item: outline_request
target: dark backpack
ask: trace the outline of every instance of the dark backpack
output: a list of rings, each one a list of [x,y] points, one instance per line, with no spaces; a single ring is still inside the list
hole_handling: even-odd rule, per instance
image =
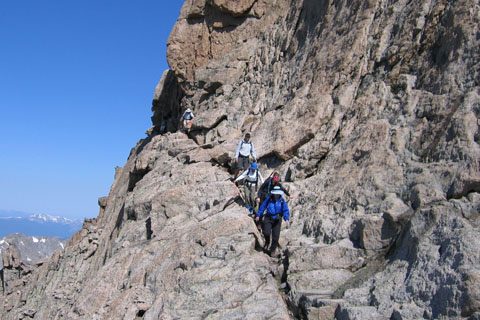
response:
[[[192,113],[190,112],[186,112],[184,115],[184,119],[187,120],[191,120],[192,118]]]

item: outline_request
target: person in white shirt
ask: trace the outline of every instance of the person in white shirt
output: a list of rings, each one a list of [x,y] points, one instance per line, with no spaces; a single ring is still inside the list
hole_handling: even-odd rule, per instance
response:
[[[234,155],[236,166],[235,178],[237,177],[240,171],[248,169],[250,165],[250,156],[252,156],[253,161],[256,162],[256,157],[253,143],[250,140],[250,134],[246,133],[245,137],[239,143]]]
[[[182,114],[181,120],[183,123],[183,127],[188,133],[191,127],[194,116],[194,115],[191,109],[189,108],[187,108],[183,115]]]
[[[259,204],[260,200],[257,196],[258,189],[260,185],[264,183],[263,177],[259,171],[257,162],[252,162],[251,167],[246,170],[238,177],[233,181],[236,182],[240,180],[245,179],[244,189],[245,195],[246,206],[249,211],[253,214],[255,214],[257,205]]]

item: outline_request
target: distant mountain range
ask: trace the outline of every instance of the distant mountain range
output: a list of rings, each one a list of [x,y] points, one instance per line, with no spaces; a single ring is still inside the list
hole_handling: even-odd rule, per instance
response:
[[[23,212],[0,210],[0,239],[7,235],[16,233],[23,234],[27,236],[44,237],[57,237],[62,240],[66,240],[68,239],[81,228],[83,221],[79,219],[70,219],[59,216],[52,216],[45,214],[31,214]]]

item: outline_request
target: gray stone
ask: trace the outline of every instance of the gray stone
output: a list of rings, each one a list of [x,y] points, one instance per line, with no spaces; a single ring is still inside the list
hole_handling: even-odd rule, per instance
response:
[[[375,307],[366,306],[364,307],[351,307],[341,308],[337,309],[335,315],[335,319],[342,320],[370,319],[390,319],[386,316],[382,316]]]

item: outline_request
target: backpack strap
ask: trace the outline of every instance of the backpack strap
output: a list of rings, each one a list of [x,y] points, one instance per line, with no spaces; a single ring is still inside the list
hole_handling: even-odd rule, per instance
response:
[[[244,145],[245,143],[251,145],[251,142],[245,142],[244,139],[242,139],[240,149],[244,148],[243,147],[243,143]]]

